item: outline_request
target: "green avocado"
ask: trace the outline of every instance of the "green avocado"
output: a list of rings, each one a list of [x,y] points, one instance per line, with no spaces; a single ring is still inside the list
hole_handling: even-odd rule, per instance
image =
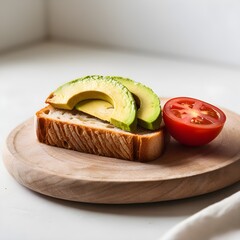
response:
[[[98,99],[93,99],[95,100],[89,99],[88,100],[84,100],[78,103],[75,107],[78,110],[88,114],[96,117],[102,120],[110,122],[113,112],[114,108],[112,104],[104,100]]]
[[[148,87],[140,83],[134,81],[130,79],[116,76],[112,77],[107,77],[116,80],[128,88],[128,89],[133,95],[136,102],[138,106],[137,114],[138,124],[144,128],[148,129],[153,130],[160,128],[161,120],[162,119],[161,114],[161,109],[159,97]],[[103,101],[93,100],[89,100],[87,106],[83,107],[83,103],[80,103],[75,107],[79,110],[100,118],[103,119],[104,116],[107,122],[111,115],[112,110],[110,105],[107,106]],[[104,114],[100,116],[99,112]]]
[[[53,107],[63,109],[72,110],[76,104],[84,100],[91,99],[99,99],[104,100],[108,102],[113,106],[113,110],[110,119],[110,123],[117,127],[126,131],[131,131],[131,132],[136,130],[137,122],[136,114],[137,110],[134,98],[128,89],[123,85],[121,83],[110,77],[98,76],[97,74],[92,76],[88,76],[71,81],[61,86],[54,91],[50,95],[45,101],[53,106]]]
[[[138,82],[136,82],[128,78],[119,77],[117,76],[112,77],[112,78],[118,81],[128,88],[128,89],[133,95],[136,102],[138,106],[137,114],[138,124],[144,128],[151,130],[155,130],[160,128],[161,121],[161,119],[162,121],[160,100],[158,96],[154,93],[152,89]]]

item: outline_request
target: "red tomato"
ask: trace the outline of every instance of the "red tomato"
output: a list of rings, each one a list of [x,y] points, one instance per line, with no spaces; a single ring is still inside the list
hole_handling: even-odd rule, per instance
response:
[[[168,100],[164,106],[163,111],[163,118],[166,126],[170,134],[174,138],[181,143],[187,145],[194,146],[198,146],[203,145],[208,143],[218,136],[222,129],[226,120],[225,114],[218,108],[210,104],[197,99],[190,98],[186,97],[179,97]]]

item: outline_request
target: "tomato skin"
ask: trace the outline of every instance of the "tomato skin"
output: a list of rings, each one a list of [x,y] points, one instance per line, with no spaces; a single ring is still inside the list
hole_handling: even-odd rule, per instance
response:
[[[210,104],[197,99],[184,97],[180,97],[176,98],[173,98],[167,101],[163,108],[163,119],[166,126],[171,136],[176,140],[181,143],[185,145],[194,146],[199,146],[204,145],[210,142],[218,136],[222,129],[226,120],[225,114],[218,108]],[[183,103],[189,103],[189,102],[203,106],[207,107],[209,109],[213,110],[216,114],[214,122],[210,124],[196,124],[189,122],[187,122],[181,117],[174,115],[172,110],[175,103],[179,102]],[[192,110],[186,109],[191,112]]]

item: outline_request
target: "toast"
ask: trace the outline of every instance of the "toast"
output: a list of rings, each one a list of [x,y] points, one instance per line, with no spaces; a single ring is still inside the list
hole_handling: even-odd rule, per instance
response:
[[[36,113],[35,118],[35,125],[37,138],[42,143],[54,146],[73,150],[85,153],[93,154],[101,156],[109,157],[133,161],[146,162],[154,160],[160,157],[163,153],[167,138],[167,134],[163,125],[159,130],[151,131],[138,127],[136,132],[132,133],[124,131],[116,127],[109,123],[96,118],[76,110],[60,110],[48,105]]]

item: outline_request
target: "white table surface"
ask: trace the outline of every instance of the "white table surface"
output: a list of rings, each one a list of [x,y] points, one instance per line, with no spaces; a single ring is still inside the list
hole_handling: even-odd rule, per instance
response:
[[[128,77],[152,87],[158,95],[171,97],[180,96],[189,96],[201,99],[231,110],[240,114],[240,68],[207,64],[160,58],[156,56],[138,54],[125,51],[116,51],[97,48],[83,47],[61,43],[46,43],[33,45],[23,49],[14,51],[0,55],[0,144],[3,145],[9,132],[19,124],[33,115],[40,108],[44,105],[44,101],[50,92],[63,83],[81,76],[92,74],[113,75],[119,75]],[[70,202],[51,198],[35,193],[20,185],[8,174],[1,158],[0,165],[0,239],[6,240],[59,239],[100,239],[109,240],[136,239],[140,240],[145,239],[151,240],[158,239],[172,227],[183,220],[206,207],[240,190],[240,182],[216,192],[192,198],[167,202],[125,205],[102,205]]]

